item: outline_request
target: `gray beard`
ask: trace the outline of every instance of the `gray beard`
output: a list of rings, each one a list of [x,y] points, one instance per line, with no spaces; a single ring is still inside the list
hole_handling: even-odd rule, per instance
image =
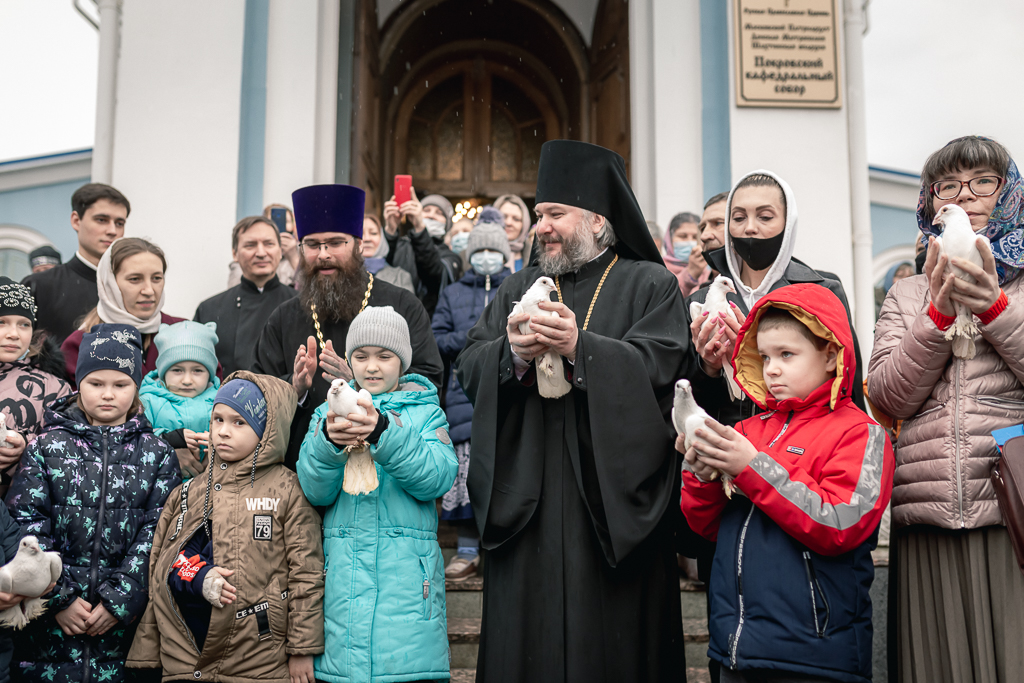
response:
[[[572,234],[562,240],[562,246],[557,254],[549,255],[546,251],[546,244],[540,243],[541,252],[538,257],[538,263],[543,273],[550,277],[560,276],[577,270],[599,255],[600,251],[593,233],[582,219]]]

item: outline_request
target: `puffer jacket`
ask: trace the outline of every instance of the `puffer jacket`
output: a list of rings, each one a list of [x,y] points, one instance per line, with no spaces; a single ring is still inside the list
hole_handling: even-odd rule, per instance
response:
[[[397,391],[373,396],[373,404],[390,422],[372,450],[380,486],[367,495],[353,496],[342,491],[346,455],[327,439],[325,431],[326,403],[316,410],[301,448],[296,472],[311,504],[328,507],[324,521],[326,649],[315,661],[316,679],[336,683],[410,681],[450,678],[443,563],[437,540],[437,514],[434,501],[450,489],[459,468],[435,387],[424,376],[409,374],[402,377]]]
[[[147,416],[153,427],[154,433],[160,435],[181,429],[189,429],[196,432],[208,432],[215,396],[222,383],[217,377],[213,377],[211,385],[202,393],[194,397],[182,397],[171,392],[159,378],[157,369],[144,376],[140,391],[140,397],[145,407]]]
[[[751,311],[739,333],[733,361],[737,383],[765,413],[735,425],[759,452],[735,478],[737,492],[727,499],[720,481],[701,481],[690,471],[684,471],[681,507],[692,528],[706,538],[717,541],[709,592],[710,657],[733,670],[766,669],[854,683],[867,683],[871,679],[872,643],[870,587],[874,572],[870,551],[876,544],[878,526],[889,501],[894,461],[891,446],[883,430],[851,400],[856,359],[845,308],[836,296],[814,283],[783,287],[766,294]],[[835,376],[804,397],[778,401],[768,392],[757,347],[757,330],[762,312],[770,306],[788,309],[817,336],[837,343],[840,349]]]
[[[149,422],[141,411],[119,426],[91,426],[78,406],[76,394],[58,400],[47,410],[45,431],[28,446],[7,497],[7,505],[24,533],[37,536],[41,547],[61,553],[64,566],[46,613],[16,635],[18,679],[38,681],[123,682],[125,658],[148,598],[148,567],[153,534],[167,495],[182,481],[174,450],[152,432]],[[54,616],[79,597],[95,606],[101,602],[119,622],[101,636],[64,635]]]
[[[493,277],[479,275],[471,268],[459,281],[445,288],[441,293],[432,320],[432,330],[448,373],[447,389],[444,406],[448,421],[451,439],[455,443],[469,441],[471,434],[473,408],[450,368],[466,343],[466,333],[473,327],[503,281],[512,272],[507,268]]]
[[[989,476],[999,456],[991,431],[1024,422],[1024,278],[1016,278],[1002,287],[1009,300],[1007,308],[988,324],[980,324],[981,335],[975,339],[976,357],[967,361],[952,356],[952,344],[928,315],[930,296],[925,275],[899,280],[887,294],[876,328],[867,381],[872,403],[890,416],[903,420],[896,447],[897,466],[892,501],[892,523],[896,528],[914,524],[926,524],[948,529],[973,529],[1003,523]]]
[[[156,531],[150,575],[152,596],[128,658],[129,668],[163,668],[164,680],[261,681],[289,682],[288,655],[315,655],[323,652],[323,560],[319,516],[307,501],[294,474],[283,463],[297,399],[290,385],[274,377],[239,371],[228,377],[250,380],[259,386],[267,400],[267,425],[254,457],[235,462],[222,462],[213,450],[206,472],[173,492]],[[226,608],[212,610],[205,645],[200,653],[170,590],[168,579],[181,549],[202,528],[207,495],[213,540],[213,564],[236,572],[228,580],[238,590],[235,602]]]

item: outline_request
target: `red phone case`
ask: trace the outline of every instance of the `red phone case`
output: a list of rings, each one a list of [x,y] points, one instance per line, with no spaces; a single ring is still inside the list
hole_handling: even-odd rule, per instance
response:
[[[394,179],[394,193],[396,201],[399,206],[411,200],[412,175],[396,175]]]

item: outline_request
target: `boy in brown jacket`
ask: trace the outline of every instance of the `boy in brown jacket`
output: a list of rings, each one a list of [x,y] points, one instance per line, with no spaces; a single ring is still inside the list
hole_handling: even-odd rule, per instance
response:
[[[296,475],[283,465],[290,425],[297,403],[291,385],[272,377],[241,371],[232,374],[217,393],[211,420],[211,452],[206,473],[186,482],[169,496],[155,533],[150,568],[150,601],[129,654],[127,666],[137,668],[162,668],[164,680],[263,681],[314,683],[313,656],[324,651],[323,617],[324,565],[319,517],[301,491]]]

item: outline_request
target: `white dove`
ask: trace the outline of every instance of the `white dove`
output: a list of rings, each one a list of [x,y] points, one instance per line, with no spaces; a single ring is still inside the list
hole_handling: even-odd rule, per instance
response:
[[[704,304],[695,301],[691,302],[689,311],[691,320],[696,320],[707,311],[708,315],[704,324],[716,317],[719,313],[730,316],[736,321],[736,316],[727,298],[728,293],[736,293],[735,286],[731,279],[725,276],[718,275],[709,287]],[[730,362],[727,358],[723,363],[723,373],[725,374],[730,400],[735,401],[743,398],[743,393],[734,377],[734,371]]]
[[[684,435],[684,447],[687,451],[696,441],[707,442],[696,437],[695,433],[698,428],[708,429],[704,419],[711,418],[706,411],[697,404],[693,396],[690,382],[685,379],[681,379],[676,382],[674,399],[672,411],[672,420],[678,434]],[[712,480],[721,475],[723,487],[726,496],[731,499],[735,487],[732,483],[732,477],[716,470],[711,476]],[[689,465],[684,461],[684,467],[690,469]]]
[[[8,429],[6,425],[5,419],[5,414],[0,414],[0,447],[8,448],[12,446],[7,440],[7,436],[9,432],[14,431]]]
[[[379,482],[374,461],[367,445],[348,446],[344,450],[348,457],[345,467],[343,490],[347,493],[354,495],[367,494],[378,488]],[[328,392],[327,401],[329,409],[335,413],[334,423],[347,421],[347,416],[353,413],[367,415],[367,410],[363,407],[356,402],[361,398],[372,401],[372,396],[366,389],[354,390],[344,379],[335,379]]]
[[[977,240],[982,239],[988,242],[988,238],[975,233],[966,212],[958,206],[950,204],[940,208],[932,221],[933,225],[941,225],[943,229],[941,236],[935,238],[940,250],[950,258],[957,257],[983,267],[982,257],[978,249]],[[953,353],[956,357],[967,360],[972,359],[976,353],[974,337],[980,332],[968,305],[952,302],[956,315],[956,320],[946,333],[945,338],[953,341]],[[948,264],[946,271],[972,284],[977,281],[961,269]]]
[[[20,542],[17,553],[7,564],[0,568],[0,591],[28,597],[24,602],[0,612],[0,625],[21,629],[30,621],[44,612],[46,601],[40,598],[49,586],[60,578],[62,567],[62,562],[59,553],[42,551],[35,536],[25,536]]]
[[[571,385],[565,377],[560,354],[551,349],[535,359],[538,391],[543,398],[558,398],[566,394],[571,389]],[[508,318],[525,313],[534,316],[558,316],[557,312],[540,310],[539,305],[541,301],[550,301],[550,294],[556,289],[554,281],[550,277],[542,276],[527,290],[520,301],[516,302]],[[530,334],[529,320],[518,325],[521,334]]]

